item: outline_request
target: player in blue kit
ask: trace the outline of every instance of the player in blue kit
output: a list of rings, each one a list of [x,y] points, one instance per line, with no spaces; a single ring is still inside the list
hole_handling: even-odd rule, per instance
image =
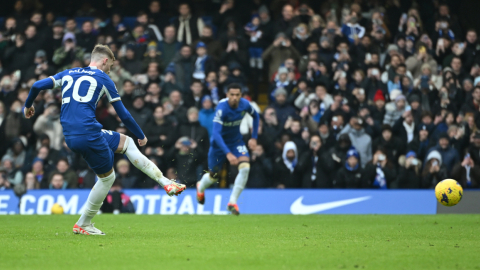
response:
[[[214,183],[218,181],[218,173],[227,158],[231,166],[238,166],[238,171],[227,208],[233,215],[239,215],[239,210],[237,202],[239,196],[245,187],[250,169],[250,157],[240,132],[240,124],[245,114],[248,113],[253,116],[253,129],[251,138],[248,142],[248,146],[252,150],[256,148],[259,123],[259,115],[253,108],[248,100],[242,98],[241,86],[237,84],[228,85],[227,98],[220,101],[216,109],[211,140],[211,144],[208,155],[208,162],[209,172],[203,175],[202,179],[197,184],[197,199],[200,204],[205,204],[205,189]]]
[[[62,100],[60,120],[62,125],[66,143],[71,150],[81,155],[99,178],[92,189],[87,200],[85,210],[73,228],[73,232],[77,234],[96,235],[105,235],[103,232],[94,227],[91,221],[99,210],[115,179],[115,173],[113,167],[114,153],[125,154],[133,165],[163,186],[169,196],[180,194],[186,187],[164,177],[160,170],[146,157],[140,152],[132,138],[113,131],[102,130],[102,125],[95,119],[95,112],[98,101],[105,94],[124,124],[137,138],[140,146],[146,145],[147,139],[141,129],[124,106],[113,82],[108,75],[115,59],[113,52],[106,45],[97,45],[93,50],[89,67],[69,69],[34,83],[27,98],[24,111],[26,118],[32,117],[35,113],[33,102],[41,90],[62,87]]]

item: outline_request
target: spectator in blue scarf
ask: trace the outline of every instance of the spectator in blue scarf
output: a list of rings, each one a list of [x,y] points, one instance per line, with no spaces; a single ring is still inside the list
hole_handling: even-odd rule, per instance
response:
[[[363,173],[360,164],[360,156],[357,150],[352,146],[348,151],[346,155],[346,160],[344,165],[338,172],[334,181],[334,188],[360,188],[362,184],[362,177]]]

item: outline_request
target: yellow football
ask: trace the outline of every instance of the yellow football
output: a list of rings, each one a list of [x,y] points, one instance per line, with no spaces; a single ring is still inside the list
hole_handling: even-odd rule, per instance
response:
[[[54,214],[60,215],[64,213],[64,209],[63,208],[60,204],[56,203],[52,206],[51,213]]]
[[[435,192],[436,197],[439,203],[440,203],[446,206],[453,206],[459,203],[461,200],[463,196],[463,189],[459,183],[456,180],[452,179],[445,179],[440,182],[436,185]]]

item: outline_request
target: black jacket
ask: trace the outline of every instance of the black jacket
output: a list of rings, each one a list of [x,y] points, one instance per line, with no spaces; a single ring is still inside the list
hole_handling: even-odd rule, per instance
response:
[[[185,136],[190,138],[197,142],[198,145],[195,151],[199,156],[199,157],[204,158],[208,152],[209,146],[209,137],[208,132],[205,128],[201,126],[198,121],[191,123],[185,124],[180,126],[178,132],[178,138]]]
[[[286,166],[282,158],[283,157],[279,157],[275,160],[274,167],[274,172],[273,174],[274,184],[276,187],[279,183],[285,185],[285,188],[299,188],[301,185],[302,177],[302,173],[298,167],[298,163],[293,172],[290,171]]]
[[[145,135],[148,137],[148,141],[147,145],[153,147],[161,147],[165,149],[168,149],[174,145],[177,139],[176,130],[172,123],[167,120],[165,120],[163,124],[157,124],[155,120],[151,118],[146,125]],[[164,141],[160,138],[163,135],[167,137]]]
[[[363,179],[363,174],[364,174],[361,168],[360,164],[359,164],[357,169],[352,171],[348,170],[344,165],[338,172],[336,178],[333,184],[334,188],[355,188],[353,189],[361,188]]]
[[[324,146],[319,149],[317,156],[317,161],[315,164],[315,157],[313,154],[313,150],[306,151],[301,155],[298,166],[299,170],[303,172],[302,183],[302,188],[331,188],[333,185],[332,178],[328,177],[328,173],[329,169],[323,159],[324,155],[323,154],[326,150]],[[314,172],[314,165],[315,167],[315,175]]]
[[[267,188],[273,186],[273,165],[271,159],[264,154],[254,159],[252,158],[250,162],[251,167],[247,185],[248,188]]]
[[[363,179],[362,187],[367,188],[378,188],[374,186],[373,187],[374,180],[375,182],[376,172],[377,166],[371,162],[369,162],[365,167],[363,171]],[[395,179],[396,172],[395,167],[391,164],[387,164],[386,166],[382,168],[382,170],[385,176],[386,184],[387,182],[387,187],[390,187],[390,185]]]

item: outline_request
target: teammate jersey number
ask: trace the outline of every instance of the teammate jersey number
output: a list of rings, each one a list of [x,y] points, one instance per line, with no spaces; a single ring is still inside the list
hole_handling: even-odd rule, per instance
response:
[[[85,103],[91,101],[92,98],[95,92],[95,90],[97,86],[97,82],[93,77],[89,76],[83,76],[79,78],[78,78],[75,83],[73,87],[73,92],[72,96],[75,101]],[[70,101],[70,97],[67,97],[63,98],[64,94],[71,88],[74,80],[73,79],[70,75],[69,75],[62,77],[62,82],[66,81],[68,83],[62,91],[62,104],[69,103]],[[87,94],[84,96],[80,96],[79,91],[80,86],[83,81],[87,81],[90,83]]]

